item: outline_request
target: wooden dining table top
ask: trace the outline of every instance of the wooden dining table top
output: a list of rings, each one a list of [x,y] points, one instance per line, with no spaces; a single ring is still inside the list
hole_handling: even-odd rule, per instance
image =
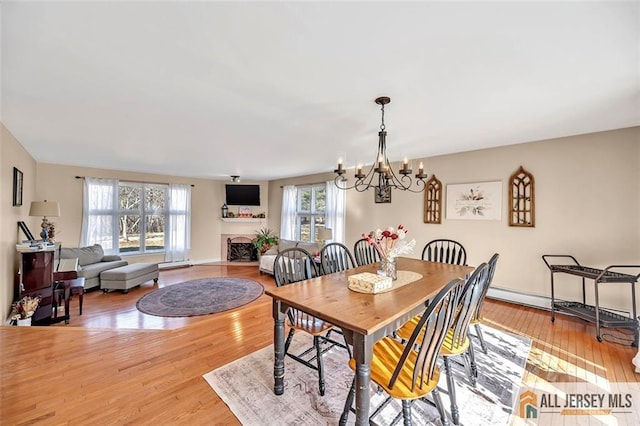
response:
[[[364,335],[372,334],[397,319],[404,316],[437,294],[447,283],[456,278],[464,278],[473,271],[473,267],[454,265],[400,257],[397,261],[397,269],[420,273],[423,277],[387,292],[374,294],[356,292],[348,288],[348,276],[364,272],[377,273],[378,263],[350,269],[346,271],[330,274],[268,290],[265,293],[290,307],[297,308],[340,327]]]

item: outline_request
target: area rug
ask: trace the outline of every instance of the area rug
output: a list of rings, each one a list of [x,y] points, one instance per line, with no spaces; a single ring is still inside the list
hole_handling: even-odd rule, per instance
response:
[[[261,284],[251,280],[236,278],[216,277],[218,278],[206,278],[184,282],[158,289],[141,297],[136,304],[138,310],[146,314],[167,317],[184,317],[211,314],[237,308],[253,301],[263,294],[264,289]]]
[[[281,397],[273,394],[273,347],[269,346],[204,375],[206,381],[228,406],[241,423],[246,426],[261,425],[337,425],[354,375],[347,365],[348,355],[344,349],[334,348],[324,354],[326,393],[322,398],[318,392],[317,373],[286,356],[285,361],[285,392]],[[483,335],[488,347],[488,355],[476,350],[476,359],[479,371],[477,387],[473,388],[467,381],[463,366],[453,363],[456,369],[456,397],[460,413],[460,424],[477,426],[484,425],[507,425],[515,405],[531,344],[531,340],[483,326]],[[414,425],[441,425],[437,409],[419,400],[413,405],[412,416]],[[401,409],[401,404],[394,400],[372,420],[378,425],[388,425]],[[445,375],[443,371],[439,385],[440,393],[447,413],[450,409]],[[371,413],[385,399],[385,395],[376,393],[376,385],[371,385]],[[292,345],[299,349],[311,344],[311,340],[297,332]],[[355,415],[351,412],[347,424],[355,424]]]

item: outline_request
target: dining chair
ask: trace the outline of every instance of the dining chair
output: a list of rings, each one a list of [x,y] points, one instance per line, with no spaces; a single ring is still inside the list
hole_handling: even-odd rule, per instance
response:
[[[441,352],[444,364],[450,403],[450,412],[455,425],[459,425],[459,410],[457,405],[454,375],[450,359],[457,356],[462,358],[469,381],[474,388],[476,386],[477,370],[473,348],[470,342],[468,330],[472,318],[480,301],[488,273],[488,266],[485,262],[478,266],[467,280],[463,292],[459,308],[452,326],[446,336]]]
[[[358,266],[362,266],[370,264],[380,262],[380,256],[376,249],[364,238],[363,238],[355,242],[353,252],[356,262]]]
[[[451,408],[451,414],[454,424],[459,424],[459,412],[456,400],[454,376],[451,367],[450,357],[461,356],[470,384],[475,387],[477,376],[477,368],[473,348],[470,342],[468,330],[471,320],[480,301],[488,274],[488,263],[481,263],[466,280],[460,302],[456,312],[454,322],[448,332],[440,354],[444,363]],[[396,336],[403,341],[409,341],[410,337],[415,333],[420,320],[420,317],[414,317],[395,332]],[[419,335],[415,342],[418,346],[422,344],[423,336]]]
[[[356,264],[352,255],[348,248],[342,243],[334,242],[325,245],[320,251],[321,267],[322,269],[321,274],[327,274],[343,271],[355,267]]]
[[[424,246],[421,257],[424,260],[460,265],[466,265],[466,251],[463,245],[456,241],[448,239],[436,239],[429,242]]]
[[[333,324],[326,322],[298,309],[290,308],[287,313],[290,328],[285,344],[285,355],[318,372],[319,393],[322,397],[325,393],[325,382],[324,378],[322,354],[326,352],[335,346],[345,347],[351,357],[351,351],[345,339],[344,343],[331,339],[331,332],[335,330]],[[290,248],[282,251],[278,254],[274,262],[274,277],[277,287],[288,285],[317,276],[316,266],[310,253],[301,248]],[[292,342],[296,329],[313,336],[313,347],[309,348],[297,355],[288,351]]]
[[[420,318],[413,333],[405,344],[392,337],[385,337],[374,344],[370,370],[371,381],[376,384],[390,396],[370,417],[370,421],[393,398],[402,400],[402,412],[398,414],[393,423],[397,422],[402,415],[405,425],[411,425],[411,407],[415,401],[421,399],[429,402],[425,399],[430,393],[443,425],[449,424],[437,386],[440,375],[440,369],[438,365],[438,357],[448,331],[453,323],[464,283],[463,279],[455,279],[442,289],[431,301]],[[340,420],[340,425],[346,425],[350,411],[354,411],[352,406],[355,394],[355,377],[354,377]],[[355,359],[350,359],[349,366],[355,372],[356,364]],[[422,336],[422,345],[417,345],[418,335]]]
[[[488,269],[487,278],[476,310],[471,320],[471,325],[473,325],[475,330],[475,335],[480,343],[483,353],[487,354],[488,350],[484,340],[480,324],[482,320],[482,311],[483,303],[486,297],[489,288],[492,282],[497,262],[499,257],[499,253],[495,253],[488,262]]]

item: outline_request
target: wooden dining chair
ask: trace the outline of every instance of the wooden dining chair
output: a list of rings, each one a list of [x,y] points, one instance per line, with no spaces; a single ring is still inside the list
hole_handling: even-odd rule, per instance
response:
[[[454,424],[459,424],[459,412],[456,399],[454,376],[451,367],[450,358],[460,356],[463,361],[469,382],[475,387],[477,376],[477,368],[473,348],[470,342],[468,330],[471,320],[480,301],[488,274],[488,267],[487,263],[482,263],[473,272],[466,281],[459,305],[456,311],[454,322],[448,332],[442,348],[441,353],[444,363],[451,408],[451,414]],[[408,341],[415,332],[420,320],[420,317],[414,317],[395,332],[396,336],[403,341]],[[422,344],[423,335],[419,335],[415,342],[418,346]]]
[[[342,243],[335,242],[324,245],[320,252],[322,274],[328,274],[343,271],[355,267],[356,264],[352,255],[348,248]]]
[[[466,257],[467,259],[466,251],[463,245],[456,241],[448,239],[436,239],[429,242],[424,246],[421,257],[424,260],[460,265],[466,265]]]
[[[370,264],[380,262],[380,256],[376,249],[372,246],[369,243],[365,238],[363,238],[355,242],[353,252],[357,266],[362,266]]]
[[[482,320],[482,307],[488,291],[493,279],[497,262],[499,257],[499,253],[495,253],[488,262],[488,270],[486,282],[482,292],[482,294],[476,310],[471,320],[471,325],[474,325],[475,335],[480,343],[482,351],[486,354],[488,352],[486,344],[484,340],[480,324]]]
[[[392,337],[385,337],[374,344],[370,372],[371,381],[375,383],[391,397],[402,401],[402,411],[392,423],[396,423],[402,415],[405,425],[411,425],[411,407],[416,400],[424,399],[430,394],[439,413],[443,425],[449,424],[437,387],[440,375],[440,371],[437,360],[447,333],[453,323],[464,284],[463,280],[455,279],[439,292],[431,301],[419,320],[413,333],[405,344]],[[346,425],[349,413],[353,411],[353,404],[355,393],[355,376],[354,378],[340,420],[340,425]],[[356,365],[355,359],[350,359],[349,364],[350,368],[355,371]],[[420,335],[423,344],[416,344]],[[378,414],[375,410],[369,421]],[[380,407],[388,405],[386,400]]]
[[[459,410],[457,405],[454,375],[451,364],[451,358],[458,356],[462,358],[468,378],[472,386],[476,387],[477,370],[473,348],[470,342],[468,331],[471,319],[474,315],[481,298],[488,274],[488,266],[485,262],[478,266],[467,280],[463,292],[459,308],[452,326],[446,336],[441,353],[444,363],[450,402],[450,412],[455,425],[459,425]]]
[[[333,324],[326,322],[298,309],[290,308],[287,313],[290,329],[285,344],[285,355],[318,372],[318,379],[320,396],[325,394],[325,382],[324,378],[322,354],[326,352],[335,346],[345,347],[351,357],[350,348],[342,335],[343,343],[331,338],[331,332],[335,330]],[[291,284],[317,276],[316,266],[310,253],[301,248],[290,248],[282,251],[277,255],[274,264],[274,278],[278,287]],[[296,329],[313,336],[313,347],[309,348],[298,354],[289,352],[289,348],[292,342]]]

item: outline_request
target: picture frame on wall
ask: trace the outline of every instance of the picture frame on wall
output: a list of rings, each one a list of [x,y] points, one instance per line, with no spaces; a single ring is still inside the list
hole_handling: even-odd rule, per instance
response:
[[[374,197],[375,203],[391,203],[391,187],[386,187],[382,189],[378,188],[380,187],[375,187],[374,193]]]
[[[15,167],[13,169],[13,206],[22,206],[23,184],[23,173]]]
[[[446,204],[446,211],[447,219],[472,220],[501,220],[502,202],[502,181],[495,181],[493,182],[481,182],[447,185]]]

